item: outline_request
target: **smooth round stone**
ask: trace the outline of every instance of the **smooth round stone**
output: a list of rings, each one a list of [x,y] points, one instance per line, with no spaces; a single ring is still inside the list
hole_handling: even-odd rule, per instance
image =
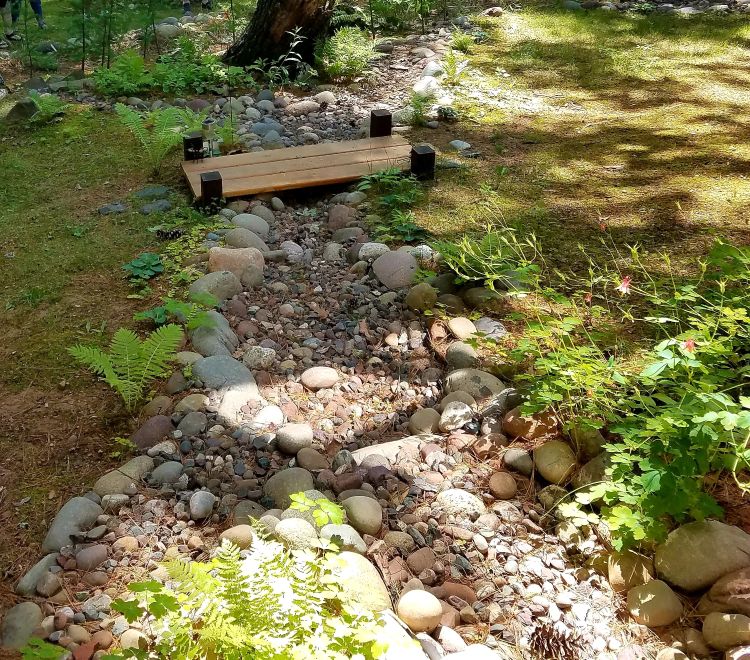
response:
[[[412,255],[403,251],[391,251],[380,256],[373,262],[373,271],[378,280],[389,289],[396,290],[407,287],[412,283],[415,274],[418,268],[418,263]]]
[[[438,431],[441,416],[439,412],[431,408],[424,408],[416,411],[410,418],[408,426],[409,432],[416,435],[421,434],[430,434]]]
[[[0,624],[0,639],[2,643],[2,648],[9,649],[19,649],[23,647],[43,620],[43,613],[39,606],[35,603],[27,601],[19,603],[7,610]]]
[[[111,545],[113,550],[122,552],[127,554],[135,552],[139,549],[140,545],[136,537],[127,535],[119,538]]]
[[[258,236],[264,239],[268,237],[270,229],[268,222],[262,218],[254,214],[244,213],[236,215],[231,219],[232,223],[238,227],[243,228],[252,232]]]
[[[443,613],[442,605],[436,597],[427,591],[417,590],[411,590],[401,596],[397,604],[397,613],[399,617],[413,632],[432,632],[440,623]]]
[[[497,472],[490,477],[489,484],[489,488],[494,497],[498,499],[505,500],[513,498],[517,491],[517,484],[514,478],[508,472]]]
[[[303,447],[297,454],[296,458],[298,466],[311,471],[318,471],[328,469],[329,463],[325,456],[311,447]]]
[[[292,549],[304,549],[313,547],[318,538],[317,533],[314,526],[307,521],[301,518],[287,518],[278,522],[275,527],[274,534],[283,544]]]
[[[258,346],[250,346],[245,352],[242,359],[243,363],[251,370],[265,370],[272,367],[277,355],[275,349]]]
[[[445,406],[441,414],[439,424],[439,429],[444,432],[448,432],[457,430],[461,428],[473,419],[473,411],[466,403],[459,401],[452,401]]]
[[[189,506],[190,516],[192,520],[201,520],[210,516],[213,510],[216,498],[211,492],[205,491],[196,491],[191,497],[189,501]]]
[[[302,468],[295,467],[283,470],[275,474],[268,479],[264,486],[264,494],[273,500],[276,507],[283,509],[287,509],[291,503],[290,495],[314,489],[313,478],[310,472]]]
[[[337,556],[334,569],[338,584],[341,590],[340,597],[344,604],[360,607],[372,612],[380,612],[391,608],[391,600],[387,589],[380,575],[375,567],[368,559],[357,553],[344,551]]]
[[[409,309],[416,311],[425,311],[433,308],[437,302],[438,291],[424,281],[411,288],[405,297],[404,302]]]
[[[194,436],[198,435],[206,430],[208,425],[208,419],[204,412],[189,412],[179,423],[178,428],[185,436]]]
[[[370,497],[362,496],[354,496],[348,498],[341,503],[346,513],[349,522],[358,532],[373,535],[377,535],[382,526],[382,509],[378,501]]]
[[[37,594],[43,597],[48,598],[57,593],[62,587],[62,583],[60,578],[56,573],[52,573],[48,571],[41,576],[36,585],[36,590]]]
[[[359,260],[372,261],[382,255],[390,252],[390,248],[385,244],[373,242],[369,242],[361,245],[358,255]]]
[[[76,553],[76,562],[78,570],[86,571],[90,571],[96,568],[106,560],[108,555],[108,546],[101,544],[97,544],[83,549]]]
[[[507,329],[500,322],[488,317],[481,317],[474,322],[475,327],[477,332],[482,333],[487,339],[500,339],[508,334]]]
[[[464,368],[451,372],[445,379],[445,389],[446,393],[457,391],[462,391],[467,393],[473,397],[477,402],[481,402],[499,394],[506,389],[505,384],[492,374],[473,368]]]
[[[255,429],[265,429],[282,425],[284,421],[284,414],[280,407],[275,405],[268,405],[264,407],[253,417],[252,424]]]
[[[237,524],[244,524],[251,519],[258,520],[266,514],[266,509],[256,502],[248,500],[243,500],[238,503],[234,509],[232,517],[233,522]]]
[[[533,452],[534,463],[539,474],[545,479],[553,484],[560,484],[564,482],[571,476],[575,469],[576,465],[576,457],[573,451],[569,445],[562,441],[554,440],[545,443],[535,448]]]
[[[534,463],[530,454],[525,450],[517,448],[509,448],[503,455],[503,462],[506,467],[526,476],[530,476],[533,473]]]
[[[367,547],[364,541],[358,532],[351,526],[347,524],[327,524],[322,527],[320,531],[320,535],[322,539],[334,542],[338,545],[341,550],[356,552],[363,555],[367,552]]]
[[[168,461],[156,467],[150,476],[151,483],[159,486],[167,484],[172,484],[178,481],[183,471],[183,463],[176,461]]]
[[[476,328],[474,323],[470,319],[463,317],[455,317],[448,320],[448,328],[450,331],[457,339],[462,341],[467,339],[476,333]]]
[[[396,549],[405,554],[413,552],[416,547],[416,543],[410,534],[400,531],[389,531],[384,536],[383,540],[387,547]]]
[[[440,492],[435,499],[435,504],[439,507],[443,509],[449,514],[468,517],[482,515],[485,511],[485,506],[480,498],[464,490],[455,488],[446,490]]]
[[[450,344],[447,349],[445,355],[445,359],[448,366],[453,369],[471,368],[476,367],[479,363],[479,358],[475,349],[471,346],[461,341],[457,341]]]
[[[653,580],[645,584],[634,587],[628,591],[627,600],[628,611],[637,623],[651,627],[658,627],[670,625],[682,615],[683,607],[681,602],[672,589],[664,582],[660,580]]]
[[[261,204],[257,204],[250,209],[250,213],[259,217],[263,219],[270,225],[275,224],[275,217],[273,211],[265,206]]]
[[[221,541],[226,540],[232,543],[242,549],[245,549],[251,546],[254,534],[253,528],[249,525],[245,524],[240,524],[230,528],[221,533],[220,537]]]
[[[313,440],[313,430],[310,425],[302,423],[289,423],[281,427],[276,433],[276,439],[278,448],[283,452],[289,455],[295,455],[302,449],[312,446]]]
[[[337,371],[330,367],[319,366],[310,368],[304,371],[301,376],[301,381],[304,386],[314,391],[331,387],[337,383],[339,379],[339,375]]]
[[[183,398],[175,407],[175,413],[186,414],[193,412],[203,412],[209,404],[209,398],[203,394],[197,393],[195,394],[190,394]],[[197,358],[202,360],[202,355]]]
[[[725,651],[734,647],[750,643],[750,617],[740,614],[728,614],[717,612],[711,612],[704,618],[702,631],[706,642],[713,648],[720,651]],[[627,598],[630,604],[630,591]]]

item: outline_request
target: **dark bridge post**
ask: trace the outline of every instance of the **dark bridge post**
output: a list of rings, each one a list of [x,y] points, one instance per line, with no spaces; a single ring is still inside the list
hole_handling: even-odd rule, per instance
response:
[[[183,142],[184,160],[188,161],[201,160],[204,156],[203,137],[201,131],[194,131],[183,137]]]
[[[419,180],[431,180],[435,178],[436,160],[436,154],[433,148],[426,144],[421,144],[412,146],[411,155],[411,173]]]
[[[372,138],[390,136],[392,133],[392,115],[390,111],[386,109],[375,109],[371,111],[370,124],[370,137]]]
[[[202,206],[216,206],[220,205],[223,194],[223,185],[221,173],[216,171],[205,172],[200,174],[201,190],[201,197],[200,201]]]

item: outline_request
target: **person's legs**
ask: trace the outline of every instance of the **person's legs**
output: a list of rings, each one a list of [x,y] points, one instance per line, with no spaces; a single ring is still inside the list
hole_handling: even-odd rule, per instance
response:
[[[29,0],[30,5],[35,15],[39,29],[46,29],[47,26],[44,18],[42,6],[42,0]]]
[[[183,8],[183,14],[184,16],[188,16],[192,15],[191,8],[191,4],[190,0],[183,0],[182,6]]]
[[[15,33],[13,28],[11,4],[10,4],[9,0],[0,0],[0,15],[2,18],[5,38],[8,42],[12,40],[17,41],[21,39],[21,37]]]

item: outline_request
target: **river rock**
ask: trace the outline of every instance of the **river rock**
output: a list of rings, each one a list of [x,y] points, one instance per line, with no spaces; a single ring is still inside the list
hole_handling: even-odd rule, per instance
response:
[[[439,428],[439,424],[441,417],[440,413],[431,408],[424,408],[416,411],[411,417],[409,421],[408,428],[410,432],[416,435],[423,433],[431,434],[437,432]]]
[[[506,389],[506,386],[496,377],[491,374],[477,369],[469,368],[464,368],[451,372],[445,379],[445,392],[462,391],[467,393],[473,397],[478,403],[483,402]]]
[[[627,606],[629,612],[636,622],[653,628],[670,625],[682,615],[682,603],[672,589],[664,582],[660,580],[653,580],[648,583],[631,588],[627,595]]]
[[[50,568],[57,565],[57,552],[48,554],[36,563],[19,581],[15,589],[16,593],[25,597],[33,597],[35,594],[35,587],[42,576],[48,572]]]
[[[523,415],[518,407],[509,411],[503,419],[503,433],[511,438],[523,437],[529,440],[534,440],[544,436],[555,432],[557,428],[557,423],[553,416],[549,413],[540,413],[533,415]]]
[[[382,510],[378,501],[370,497],[362,496],[347,497],[347,499],[341,504],[346,512],[349,523],[353,527],[359,532],[364,534],[377,535],[382,526]]]
[[[471,408],[465,403],[461,401],[452,401],[445,406],[439,420],[439,429],[444,432],[449,432],[457,430],[461,428],[472,420],[474,414]]]
[[[533,452],[534,463],[539,474],[550,483],[561,484],[568,480],[576,468],[576,457],[572,449],[566,442],[553,440],[536,447]]]
[[[392,290],[396,290],[404,288],[410,285],[418,268],[418,264],[415,258],[409,253],[402,251],[392,251],[378,257],[374,262],[372,267],[374,273],[377,278],[383,285]]]
[[[90,529],[96,521],[97,517],[103,513],[102,507],[85,497],[74,497],[62,507],[52,522],[42,545],[42,551],[48,553],[54,551],[59,551],[62,547],[72,544],[71,535],[78,535]]]
[[[253,248],[261,253],[261,258],[263,253],[267,253],[269,249],[266,243],[254,232],[243,227],[236,227],[228,232],[225,236],[226,245],[235,248],[240,248],[249,249]],[[211,261],[211,253],[222,248],[212,248],[209,252],[209,268]],[[224,249],[225,252],[231,252],[234,250]]]
[[[750,618],[741,614],[731,614],[712,612],[704,618],[702,631],[706,642],[713,648],[720,651],[724,651],[737,646],[750,643]]]
[[[226,540],[243,549],[249,548],[253,542],[254,534],[253,528],[247,524],[240,524],[230,528],[221,533],[220,537],[221,541]]]
[[[43,612],[35,602],[22,602],[8,609],[0,625],[0,647],[8,649],[20,649],[26,644],[43,619]]]
[[[432,309],[437,302],[437,298],[438,294],[437,290],[424,281],[411,288],[405,297],[404,301],[408,308],[417,311],[424,311]]]
[[[485,513],[485,506],[480,498],[467,491],[460,489],[453,488],[439,492],[435,499],[434,504],[447,512],[446,513],[464,517],[475,517]]]
[[[202,520],[208,517],[212,514],[214,505],[216,501],[216,496],[212,493],[208,491],[197,491],[190,497],[189,506],[190,516],[192,520]]]
[[[236,227],[249,230],[262,239],[267,239],[270,231],[269,223],[263,218],[258,215],[249,213],[242,213],[233,217],[231,221]],[[253,245],[252,247],[258,247]]]
[[[132,458],[119,468],[106,473],[95,482],[93,489],[95,493],[101,497],[108,495],[119,494],[134,495],[137,491],[138,485],[154,467],[154,462],[151,457],[143,455]]]
[[[250,370],[241,363],[229,356],[210,356],[197,361],[193,366],[193,376],[203,383],[204,387],[214,390],[219,400],[216,407],[219,414],[232,423],[240,422],[243,418],[241,410],[249,401],[261,401],[257,385]]]
[[[157,415],[145,421],[136,432],[131,435],[130,439],[139,449],[144,450],[154,446],[172,434],[174,427],[170,418],[164,415]]]
[[[728,574],[750,566],[750,535],[738,528],[715,520],[687,523],[671,532],[665,542],[656,548],[655,557],[655,568],[658,576],[671,584],[687,591],[695,591],[709,587],[720,578]]]
[[[361,607],[373,612],[378,612],[392,608],[390,598],[386,587],[377,570],[369,560],[357,553],[345,551],[336,556],[334,570],[341,593],[340,597],[344,603],[357,607]]]
[[[233,235],[237,242],[251,243],[247,245],[241,245],[231,248],[214,247],[209,250],[209,256],[208,269],[210,273],[228,271],[234,274],[236,278],[241,278],[248,268],[252,268],[262,273],[264,268],[264,258],[262,252],[267,252],[268,248],[260,238],[248,230],[238,228],[231,231],[227,236]],[[245,240],[240,241],[234,232],[246,232]],[[254,236],[252,241],[248,236]]]
[[[291,549],[307,549],[314,546],[318,538],[315,527],[309,522],[301,518],[291,517],[279,521],[274,528],[274,535],[285,545]]]
[[[719,579],[701,599],[699,603],[698,611],[705,614],[711,612],[737,613],[750,616],[750,568],[746,568],[728,574]]]
[[[85,571],[92,571],[106,561],[108,554],[108,546],[101,544],[97,544],[87,547],[77,552],[75,557],[78,570]]]
[[[220,355],[231,356],[239,345],[239,341],[226,318],[220,313],[214,310],[209,310],[206,314],[207,324],[199,326],[190,332],[190,338],[194,350],[205,357]]]
[[[400,597],[396,609],[398,615],[413,632],[432,632],[440,623],[443,613],[440,601],[432,594],[423,590],[416,589],[407,592]]]
[[[614,552],[609,555],[607,566],[609,583],[614,592],[625,592],[636,586],[642,585],[653,579],[653,560],[631,551],[626,551],[620,553]]]
[[[303,448],[311,447],[313,442],[313,431],[310,425],[302,423],[290,423],[280,427],[276,433],[276,439],[278,447],[281,451],[289,455],[295,455]]]
[[[461,341],[457,341],[450,344],[446,350],[445,359],[447,364],[450,369],[459,369],[476,367],[479,363],[479,358],[477,352],[472,346]]]
[[[266,509],[261,505],[250,500],[242,500],[235,506],[232,516],[232,520],[236,525],[245,524],[251,519],[258,520],[266,514]]]
[[[221,303],[242,292],[242,285],[240,281],[239,276],[228,270],[224,270],[209,273],[201,277],[191,284],[188,291],[192,295],[208,294],[214,297]]]
[[[474,323],[466,317],[455,317],[448,320],[448,327],[451,332],[458,340],[462,341],[468,339],[476,333],[476,328]]]
[[[498,499],[505,500],[513,498],[517,491],[517,484],[512,475],[507,472],[495,472],[490,478],[488,486],[494,497]]]
[[[287,509],[291,503],[290,495],[314,489],[313,478],[310,472],[302,468],[295,467],[286,469],[276,473],[267,480],[263,489],[266,496],[273,500],[275,506],[282,509]]]
[[[303,385],[309,389],[315,391],[320,389],[329,388],[336,384],[339,379],[339,375],[337,371],[330,367],[319,366],[307,369],[301,375],[300,379]]]
[[[364,555],[367,550],[367,546],[358,532],[351,525],[345,524],[325,524],[320,531],[320,537],[325,540],[335,542],[341,550],[355,552]]]

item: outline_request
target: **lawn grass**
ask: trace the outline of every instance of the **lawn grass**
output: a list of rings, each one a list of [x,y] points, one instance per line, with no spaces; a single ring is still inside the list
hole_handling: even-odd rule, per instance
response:
[[[423,135],[442,146],[455,137],[468,141],[483,155],[465,173],[445,174],[417,215],[424,226],[442,236],[483,229],[487,220],[501,220],[540,237],[545,255],[557,266],[581,270],[588,266],[576,247],[579,243],[603,259],[610,255],[599,246],[603,226],[618,246],[639,242],[649,252],[667,251],[679,267],[691,271],[717,235],[742,244],[750,242],[748,207],[750,197],[748,129],[750,125],[750,28],[744,15],[692,18],[597,11],[572,11],[544,4],[534,4],[496,19],[481,20],[490,40],[472,49],[470,75],[462,82],[458,103],[463,119],[448,131]]]

